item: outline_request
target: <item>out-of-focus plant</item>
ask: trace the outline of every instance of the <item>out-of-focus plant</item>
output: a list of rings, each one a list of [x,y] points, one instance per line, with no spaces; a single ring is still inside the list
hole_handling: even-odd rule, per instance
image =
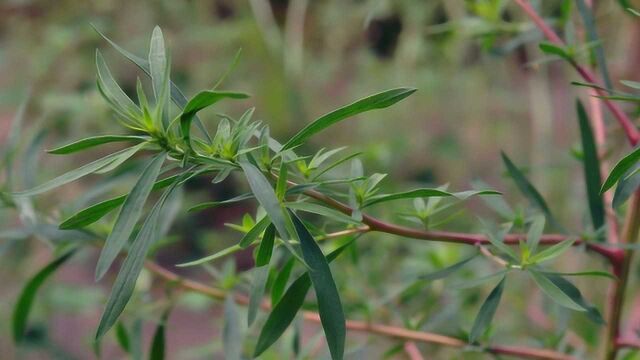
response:
[[[344,155],[345,148],[322,149],[312,155],[301,155],[303,146],[310,137],[353,116],[396,104],[416,92],[414,88],[394,88],[361,99],[319,117],[283,143],[271,137],[268,124],[253,119],[253,107],[236,118],[220,114],[216,132],[212,136],[198,113],[222,101],[249,98],[245,93],[219,90],[226,73],[210,88],[188,99],[170,79],[170,60],[160,28],[153,29],[148,58],[140,58],[102,36],[125,57],[151,78],[152,97],[146,94],[141,79],[136,82],[137,101],[132,100],[116,82],[99,50],[96,54],[97,88],[127,133],[91,136],[48,151],[57,155],[73,154],[111,143],[130,145],[27,190],[17,191],[12,172],[21,120],[17,119],[2,158],[6,172],[1,199],[5,207],[17,209],[27,224],[23,232],[67,237],[53,242],[57,256],[29,280],[17,301],[13,315],[13,337],[16,342],[23,341],[31,306],[42,283],[70,258],[86,247],[100,247],[94,278],[99,281],[123,257],[96,332],[96,344],[113,327],[120,344],[127,352],[136,347],[120,320],[144,267],[166,282],[168,288],[179,287],[223,300],[225,323],[222,335],[226,358],[259,357],[293,325],[296,316],[321,323],[332,359],[344,358],[348,329],[367,331],[412,342],[423,341],[490,353],[528,358],[571,359],[572,353],[521,346],[489,344],[490,330],[503,293],[510,291],[508,279],[524,272],[548,298],[560,306],[578,312],[597,325],[607,327],[606,359],[614,359],[622,347],[635,347],[620,336],[620,320],[634,246],[640,226],[639,170],[640,151],[636,150],[621,160],[602,183],[600,156],[587,112],[578,100],[576,110],[581,137],[584,173],[591,227],[581,232],[570,232],[554,216],[550,206],[517,165],[503,152],[502,157],[507,172],[531,206],[524,211],[514,211],[492,190],[449,191],[447,185],[387,193],[382,185],[386,174],[366,175],[357,153]],[[465,335],[450,337],[414,330],[347,320],[351,308],[342,302],[330,264],[346,251],[358,254],[354,245],[361,234],[379,232],[407,238],[466,245],[474,249],[470,256],[430,274],[417,274],[412,287],[423,286],[465,269],[475,258],[484,258],[499,269],[462,286],[469,287],[490,282],[496,283],[478,310],[472,326]],[[255,200],[259,206],[255,218],[247,214],[240,225],[231,225],[244,234],[237,244],[205,257],[184,262],[177,267],[207,266],[209,262],[252,247],[255,264],[249,295],[235,292],[236,279],[220,274],[217,288],[181,277],[157,265],[148,255],[165,235],[172,201],[181,186],[193,179],[213,175],[212,183],[221,183],[234,173],[242,174],[251,192],[220,201],[200,203],[189,210],[193,212],[237,202]],[[89,206],[66,217],[57,228],[43,227],[30,198],[90,175],[113,172],[137,154],[148,159],[130,192]],[[548,55],[559,57],[574,67],[586,82],[576,84],[593,88],[619,122],[633,147],[640,139],[640,131],[614,101],[639,101],[637,96],[613,91],[589,9],[582,0],[577,2],[591,42],[585,51],[592,51],[606,85],[601,85],[587,67],[579,64],[579,50],[564,43],[525,0],[516,2],[550,41],[539,46]],[[500,225],[480,218],[485,233],[465,233],[434,230],[439,222],[447,221],[454,206],[472,196],[479,196],[503,218]],[[569,256],[569,249],[580,246],[610,262],[612,273],[584,268],[559,273],[546,265],[552,260]],[[603,316],[570,280],[574,276],[601,277],[612,280],[613,295],[607,303],[607,316]],[[601,194],[618,183],[612,205],[617,208],[631,198],[620,237],[624,244],[609,243],[604,235],[608,216],[617,221]],[[419,226],[414,228],[387,222],[367,214],[372,207],[398,200],[413,200],[413,209],[396,215]],[[268,312],[251,353],[243,352],[241,328],[237,304],[247,305],[247,325],[253,325],[260,310]],[[149,351],[153,359],[163,358],[168,307],[164,308]],[[498,24],[505,4],[500,1],[480,1],[472,7],[479,16]],[[311,288],[315,295],[315,312],[303,310]],[[351,165],[350,176],[332,178],[335,168]],[[101,225],[102,218],[117,211],[114,226]],[[625,86],[640,90],[638,82],[626,81]],[[294,269],[300,270],[297,279],[288,281]],[[348,285],[358,279],[341,279]],[[321,246],[333,238],[336,244]]]

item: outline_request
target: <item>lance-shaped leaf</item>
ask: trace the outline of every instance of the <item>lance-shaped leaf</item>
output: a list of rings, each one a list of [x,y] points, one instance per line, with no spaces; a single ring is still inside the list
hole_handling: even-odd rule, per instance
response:
[[[491,323],[501,299],[504,287],[506,277],[503,277],[501,281],[497,285],[488,296],[482,305],[476,317],[469,336],[469,343],[475,343],[480,336],[484,333]]]
[[[249,246],[258,239],[258,238],[265,230],[271,223],[269,217],[265,216],[252,227],[243,237],[239,243],[239,246],[244,249]]]
[[[292,220],[298,237],[304,258],[310,268],[309,275],[315,291],[319,310],[319,314],[331,355],[334,360],[338,360],[343,358],[346,333],[346,324],[341,302],[337,288],[334,281],[327,261],[320,248],[300,219],[293,213],[291,213]]]
[[[120,206],[126,199],[128,195],[122,195],[117,197],[105,200],[96,204],[90,206],[79,211],[62,222],[59,226],[59,228],[64,230],[81,228],[89,225],[99,220],[107,214]],[[151,190],[156,190],[164,188],[172,184],[182,175],[176,174],[160,180],[156,181]]]
[[[244,93],[234,92],[216,91],[206,90],[200,92],[189,101],[184,108],[180,116],[180,122],[183,138],[186,144],[190,144],[190,134],[191,122],[196,116],[197,112],[207,107],[212,105],[225,98],[236,99],[242,99],[247,98],[250,96]]]
[[[545,294],[555,302],[560,305],[567,308],[578,311],[585,311],[587,310],[580,304],[578,299],[573,296],[575,294],[568,294],[565,288],[559,286],[551,280],[550,276],[530,269],[528,272],[534,281]]]
[[[510,175],[518,188],[529,201],[531,205],[540,209],[545,215],[549,223],[556,228],[563,231],[563,228],[555,218],[543,197],[524,175],[508,157],[504,152],[501,152],[502,159]]]
[[[100,136],[91,137],[79,140],[72,143],[49,150],[46,152],[53,154],[68,154],[83,150],[103,144],[115,142],[126,142],[124,141],[140,142],[149,140],[150,138],[144,136],[122,135],[104,135]]]
[[[149,360],[165,360],[165,333],[166,325],[170,311],[170,308],[164,312],[162,317],[159,322],[154,333],[149,354]]]
[[[612,207],[617,208],[624,204],[629,198],[640,186],[640,172],[637,170],[640,169],[639,163],[627,171],[624,176],[620,179],[616,188],[614,194],[612,202]]]
[[[536,250],[543,233],[545,225],[545,217],[541,215],[534,216],[534,218],[529,228],[527,235],[527,246],[530,253],[535,253]]]
[[[253,270],[252,288],[250,293],[248,309],[247,316],[247,323],[250,327],[255,320],[257,315],[258,309],[263,298],[269,274],[269,267],[267,263],[266,265],[258,266]]]
[[[618,162],[611,171],[608,177],[604,182],[600,191],[600,193],[603,193],[615,185],[631,168],[635,167],[640,159],[640,147],[637,148],[631,153],[627,155]]]
[[[101,32],[92,24],[91,25],[98,34],[104,39],[115,49],[126,58],[136,65],[148,75],[151,75],[149,62],[145,59],[131,53],[118,45]],[[171,81],[169,81],[171,98],[174,103],[181,109],[185,107],[187,103],[187,99],[180,89]],[[195,120],[198,127],[206,137],[206,138],[210,143],[211,138],[203,124],[199,118],[195,116]]]
[[[582,103],[578,100],[576,104],[583,151],[583,166],[586,185],[587,195],[592,223],[594,230],[598,230],[605,225],[605,213],[603,200],[599,191],[601,184],[599,157],[589,119]]]
[[[478,253],[476,252],[471,256],[460,261],[454,264],[444,268],[432,273],[425,275],[419,277],[420,279],[428,281],[433,281],[445,278],[461,269],[468,263],[477,257]]]
[[[541,49],[545,54],[558,56],[567,61],[572,62],[573,60],[571,56],[567,53],[566,49],[563,48],[551,43],[545,42],[543,42],[539,44],[540,51]]]
[[[588,303],[583,297],[578,288],[569,281],[561,276],[546,273],[542,273],[542,275],[549,279],[553,284],[576,303],[586,310],[586,315],[590,320],[599,325],[604,325],[605,322],[598,309],[594,306]]]
[[[213,208],[224,205],[238,202],[250,199],[254,197],[253,193],[246,193],[226,200],[202,203],[194,206],[188,209],[187,211],[190,212],[200,211],[206,209]]]
[[[176,264],[175,267],[187,267],[199,265],[208,262],[218,259],[242,250],[242,249],[237,243],[213,254],[200,259],[184,263]]]
[[[85,176],[96,172],[110,165],[122,156],[131,155],[140,149],[139,145],[133,147],[121,150],[115,153],[111,154],[63,174],[47,182],[28,190],[13,193],[14,196],[33,196],[53,189],[79,179]]]
[[[285,264],[280,271],[278,271],[276,276],[271,287],[271,304],[277,304],[280,300],[285,291],[287,284],[292,272],[295,262],[295,258],[290,258]],[[329,262],[330,260],[331,252],[327,257]]]
[[[134,290],[136,281],[141,271],[145,261],[147,253],[151,245],[158,239],[160,226],[161,212],[163,206],[167,198],[176,187],[177,183],[165,191],[152,209],[133,242],[118,274],[115,281],[97,330],[96,339],[100,339],[116,322],[132,295]]]
[[[96,268],[96,280],[101,279],[107,271],[118,254],[129,239],[142,212],[145,203],[150,193],[154,183],[159,175],[166,156],[164,152],[157,155],[147,164],[140,177],[125,200],[112,230],[109,234],[106,240],[99,257]]]
[[[416,91],[416,89],[403,87],[401,88],[392,89],[366,97],[322,116],[305,127],[295,135],[283,146],[282,151],[295,147],[305,142],[308,138],[334,124],[349,117],[371,110],[385,108],[390,106],[404,99]]]
[[[239,163],[243,170],[248,183],[254,195],[267,214],[277,231],[285,246],[298,260],[305,264],[305,262],[289,242],[289,238],[287,228],[287,215],[284,211],[276,195],[274,190],[269,182],[259,169],[251,163],[243,161]]]
[[[294,281],[273,308],[264,325],[259,336],[254,353],[254,357],[257,357],[270,347],[281,336],[291,323],[298,311],[303,305],[306,295],[311,286],[311,280],[307,271]],[[327,255],[326,260],[330,263],[340,255],[346,248],[352,244],[355,239],[354,238]],[[293,267],[293,262],[288,262],[282,273],[290,273],[289,266]],[[276,282],[281,284],[286,282],[286,278],[284,281]],[[277,278],[283,278],[281,275]]]
[[[596,26],[592,12],[585,0],[576,0],[578,10],[587,31],[587,39],[590,43],[597,44],[591,49],[594,55],[605,85],[607,89],[612,89],[612,85],[608,70],[607,68],[606,59],[603,46],[598,36]]]
[[[223,342],[224,356],[225,359],[234,360],[242,360],[242,333],[236,304],[232,294],[226,297],[224,304],[224,322],[222,338]]]
[[[119,109],[123,113],[134,119],[137,117],[142,116],[142,112],[138,106],[127,96],[114,79],[106,63],[99,50],[96,50],[96,64],[98,75],[98,81],[101,89],[104,93]]]
[[[407,199],[431,197],[455,197],[462,200],[475,195],[499,195],[502,193],[492,190],[470,191],[455,193],[448,192],[438,189],[424,188],[422,189],[417,189],[398,193],[382,195],[371,197],[366,201],[362,208],[376,204],[401,199]]]
[[[27,327],[28,317],[38,290],[51,275],[73,255],[74,251],[69,251],[54,260],[48,264],[31,278],[23,289],[19,296],[13,311],[12,320],[12,326],[13,338],[16,343],[22,342]]]
[[[560,255],[570,248],[574,244],[577,239],[575,238],[570,238],[547,248],[533,255],[529,260],[530,263],[538,263],[550,260]]]
[[[285,203],[286,207],[291,209],[317,214],[322,216],[336,221],[341,222],[352,224],[360,224],[360,222],[355,221],[352,217],[345,214],[334,209],[318,204],[306,202],[291,202],[289,203]]]
[[[275,238],[275,228],[271,223],[266,229],[264,233],[263,237],[260,243],[256,257],[256,266],[260,267],[269,263],[272,255]]]

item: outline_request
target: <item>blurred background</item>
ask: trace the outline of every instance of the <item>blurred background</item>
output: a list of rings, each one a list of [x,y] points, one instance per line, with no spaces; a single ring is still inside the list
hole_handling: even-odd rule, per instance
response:
[[[91,24],[124,48],[144,58],[154,25],[162,27],[172,61],[172,78],[188,97],[214,84],[241,48],[240,60],[221,88],[251,93],[249,100],[224,103],[201,114],[210,129],[215,129],[217,112],[239,117],[246,108],[256,106],[255,117],[269,124],[273,138],[284,140],[318,116],[367,95],[398,86],[414,86],[419,92],[394,107],[362,115],[315,136],[302,151],[349,146],[349,152],[361,151],[366,173],[389,173],[383,186],[387,191],[446,184],[454,191],[470,189],[475,178],[502,192],[515,209],[527,206],[505,174],[499,157],[502,149],[525,170],[562,222],[579,233],[588,221],[579,151],[579,142],[574,103],[576,96],[587,100],[587,91],[569,84],[578,78],[569,66],[545,56],[536,46],[543,37],[513,3],[497,0],[457,1],[435,0],[343,0],[79,1],[4,0],[0,4],[0,143],[18,141],[21,153],[18,191],[93,159],[101,150],[65,158],[46,154],[43,149],[91,135],[124,133],[95,88],[95,50],[101,49],[115,77],[127,93],[134,94],[136,78],[145,76],[92,30]],[[444,284],[416,287],[409,280],[410,274],[426,273],[464,257],[468,249],[372,234],[358,240],[358,258],[335,263],[341,293],[351,318],[366,319],[456,336],[468,329],[487,290],[448,290]],[[86,251],[69,263],[41,293],[33,309],[28,345],[16,350],[9,337],[11,309],[23,283],[51,258],[50,245],[32,237],[25,241],[9,230],[19,227],[25,215],[0,208],[0,283],[0,352],[3,358],[82,359],[94,357],[91,340],[113,277],[95,285],[93,279],[96,251]],[[223,224],[241,222],[242,214],[255,211],[250,203],[186,215],[185,209],[201,201],[224,199],[244,192],[246,186],[240,177],[212,186],[209,179],[191,182],[177,204],[167,247],[158,251],[156,258],[167,267],[215,252],[237,241],[241,235]],[[539,293],[523,299],[517,292],[528,289],[527,278],[509,283],[493,334],[500,343],[567,346],[566,328],[576,335],[571,345],[592,352],[598,345],[598,328],[547,303]],[[219,303],[194,294],[180,294],[167,335],[169,359],[221,358]],[[636,65],[640,64],[640,22],[624,12],[616,1],[595,1],[595,16],[612,79],[640,80]],[[127,190],[133,179],[123,170],[120,180],[92,177],[34,199],[34,217],[54,225],[77,209]],[[163,292],[152,291],[152,277],[142,275],[135,313],[125,313],[124,324],[133,334],[137,325],[146,345],[159,315],[157,304]],[[585,43],[583,26],[575,10],[566,10],[574,1],[532,1],[567,40],[579,48]],[[245,286],[241,274],[251,266],[251,254],[241,254],[212,263],[208,273],[197,267],[180,272],[212,282],[210,275]],[[356,334],[349,336],[349,358],[379,358],[397,345],[391,340]],[[439,227],[461,231],[478,231],[476,215],[494,216],[481,202],[474,200],[462,206],[467,211]],[[327,358],[317,325],[304,325],[310,358]],[[577,281],[588,299],[601,307],[607,287],[606,279],[593,284]],[[422,344],[420,348],[437,358],[490,358]],[[19,138],[7,138],[17,109],[28,96],[25,123]],[[611,124],[608,153],[624,152],[623,137],[605,110],[606,121]],[[580,264],[602,269],[601,259],[578,253],[558,268]],[[102,346],[104,359],[127,357],[111,334]],[[291,333],[263,358],[290,358]],[[392,214],[412,206],[401,202],[393,207],[373,210],[382,217],[402,223],[407,221]],[[492,265],[479,262],[460,278],[490,273]],[[249,348],[257,329],[248,329],[246,342]],[[52,229],[41,237],[65,235]],[[389,351],[389,358],[402,358],[404,353]]]

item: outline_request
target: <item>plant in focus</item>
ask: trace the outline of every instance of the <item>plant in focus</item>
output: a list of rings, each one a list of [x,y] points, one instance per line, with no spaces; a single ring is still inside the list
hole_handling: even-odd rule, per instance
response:
[[[358,252],[356,244],[373,231],[409,238],[465,245],[471,250],[462,259],[430,273],[413,274],[412,289],[424,288],[463,269],[478,258],[491,263],[495,270],[459,287],[463,288],[492,284],[477,310],[472,326],[456,337],[436,337],[435,343],[458,347],[466,351],[530,358],[564,359],[579,355],[573,348],[557,349],[495,345],[491,337],[501,299],[511,282],[530,281],[555,305],[573,311],[609,333],[603,344],[608,359],[614,359],[623,346],[619,338],[620,316],[634,246],[640,225],[639,170],[640,150],[636,149],[617,164],[603,183],[601,179],[601,158],[586,108],[577,100],[576,113],[582,149],[578,156],[584,168],[590,226],[582,231],[569,230],[555,217],[549,205],[523,171],[503,152],[502,157],[507,173],[531,206],[515,211],[494,191],[481,184],[474,190],[450,191],[447,185],[394,192],[385,191],[385,174],[366,174],[357,153],[348,153],[344,147],[305,154],[307,141],[316,134],[360,114],[392,106],[413,94],[417,89],[402,87],[379,92],[351,103],[317,118],[283,143],[271,137],[268,122],[254,120],[253,107],[236,116],[219,114],[216,119],[199,118],[198,113],[223,101],[247,99],[246,93],[219,90],[232,66],[209,88],[188,99],[170,79],[170,59],[160,28],[154,28],[147,60],[132,54],[101,34],[115,49],[149,76],[152,92],[148,95],[142,80],[137,80],[136,99],[130,98],[117,83],[100,51],[96,52],[97,88],[126,132],[88,137],[47,151],[54,155],[70,155],[115,142],[122,148],[27,190],[19,191],[8,180],[2,202],[21,211],[32,209],[31,198],[92,174],[111,174],[135,156],[145,159],[145,164],[137,173],[137,180],[128,193],[90,205],[62,219],[58,229],[78,233],[81,240],[55,241],[56,258],[32,278],[19,297],[13,316],[13,335],[16,343],[24,339],[30,309],[39,286],[71,257],[87,248],[99,248],[94,279],[102,282],[109,271],[118,272],[94,336],[97,344],[109,331],[124,339],[121,318],[131,299],[143,267],[166,282],[167,289],[182,288],[224,300],[225,327],[222,334],[226,358],[258,357],[273,346],[289,328],[301,337],[296,317],[321,323],[327,348],[332,359],[343,359],[349,346],[348,329],[362,330],[410,342],[431,340],[418,328],[404,331],[345,320],[357,311],[341,295],[331,263],[343,261],[341,254]],[[249,291],[235,289],[233,281],[210,287],[179,276],[157,265],[149,254],[164,244],[173,201],[182,186],[195,179],[208,179],[214,186],[237,174],[245,179],[249,192],[228,199],[201,203],[187,210],[192,213],[237,202],[255,202],[259,209],[232,227],[242,233],[237,244],[202,258],[187,259],[176,267],[201,267],[207,271],[211,262],[246,249],[254,249]],[[601,86],[589,71],[580,64],[574,48],[565,44],[539,19],[527,1],[517,1],[551,39],[539,47],[545,53],[565,60],[586,78],[577,85],[590,87],[610,107],[633,147],[640,139],[639,131],[613,101],[639,102],[637,95],[612,91],[610,86]],[[435,230],[459,203],[476,196],[497,212],[499,220],[478,219],[482,233],[472,234]],[[574,277],[597,277],[607,279],[614,288],[605,316],[574,284]],[[549,265],[580,248],[611,263],[611,272],[588,268],[559,273]],[[612,207],[619,208],[630,198],[621,239],[625,246],[610,241],[607,222],[617,222],[617,216],[604,201],[603,193],[617,184]],[[412,209],[395,214],[413,226],[390,223],[369,215],[375,208],[401,201],[412,202]],[[164,354],[164,325],[171,309],[171,305],[162,310],[150,353],[158,359]],[[244,351],[239,322],[260,327],[250,352]],[[247,306],[246,319],[238,319],[237,304]],[[5,150],[5,167],[10,168],[11,143]],[[638,91],[638,83],[627,81],[622,84]],[[600,60],[597,43],[588,48]],[[109,214],[116,214],[112,226],[104,221]],[[348,169],[349,176],[339,177],[337,169]],[[347,286],[359,279],[343,279]],[[32,229],[38,226],[35,216],[31,221]]]

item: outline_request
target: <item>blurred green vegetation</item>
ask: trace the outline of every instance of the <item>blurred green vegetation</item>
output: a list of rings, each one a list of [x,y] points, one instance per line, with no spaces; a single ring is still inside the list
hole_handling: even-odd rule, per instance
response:
[[[398,86],[413,86],[420,91],[394,108],[362,115],[313,138],[305,151],[349,145],[349,151],[362,151],[366,172],[389,173],[385,188],[395,190],[448,183],[452,190],[468,189],[477,177],[506,194],[507,200],[523,209],[527,205],[504,174],[498,152],[503,149],[522,166],[565,224],[577,230],[586,226],[588,216],[580,165],[570,150],[580,144],[573,104],[576,96],[586,97],[585,91],[569,85],[576,76],[562,63],[549,61],[536,45],[542,37],[508,0],[449,1],[445,0],[359,1],[325,0],[217,1],[50,1],[8,0],[0,4],[0,140],[5,145],[15,110],[28,97],[24,129],[18,141],[21,155],[15,166],[30,165],[15,175],[14,190],[21,190],[93,158],[86,155],[64,158],[44,154],[43,149],[90,135],[123,132],[95,87],[95,48],[102,50],[115,77],[129,94],[134,94],[136,77],[143,77],[136,67],[122,58],[90,27],[91,23],[133,54],[145,54],[152,27],[162,26],[172,57],[172,78],[188,95],[212,86],[242,48],[240,62],[221,87],[251,93],[250,100],[227,103],[201,114],[209,128],[216,129],[216,112],[239,116],[248,106],[256,106],[255,117],[269,124],[273,138],[286,139],[317,116],[371,93]],[[369,233],[358,241],[358,252],[333,267],[347,312],[353,317],[457,336],[471,326],[475,314],[490,287],[480,291],[447,289],[442,282],[423,287],[408,282],[412,275],[440,268],[465,257],[470,250]],[[34,311],[30,349],[13,349],[7,325],[0,328],[0,353],[20,358],[86,358],[91,356],[91,338],[109,286],[92,282],[96,254],[84,253],[59,274],[63,284],[46,288]],[[510,280],[494,331],[501,343],[569,347],[565,331],[569,325],[591,352],[598,344],[598,329],[583,318],[550,305],[538,292],[531,298],[520,296],[531,286],[525,276],[519,281]],[[248,208],[242,205],[211,213],[185,214],[188,206],[241,193],[244,184],[232,178],[228,183],[212,186],[206,180],[189,186],[169,237],[170,247],[157,253],[158,259],[169,266],[220,250],[237,240],[240,234],[222,226],[226,222],[238,223]],[[171,358],[206,358],[220,353],[218,311],[209,300],[192,295],[183,297],[168,334]],[[613,1],[599,2],[596,16],[613,79],[637,79],[639,25]],[[0,296],[0,324],[8,324],[14,300],[25,280],[50,258],[47,247],[36,241],[16,242],[4,231],[0,280],[5,285]],[[122,171],[119,177],[78,182],[34,201],[38,217],[54,224],[72,212],[109,194],[120,194],[132,183],[131,171]],[[578,15],[563,18],[565,1],[537,1],[543,13],[570,36],[583,36]],[[396,344],[363,335],[349,338],[353,358],[375,358]],[[472,200],[467,212],[442,227],[466,232],[479,229],[474,214],[492,214],[480,201]],[[157,304],[143,290],[135,300],[142,310],[128,315],[127,326],[132,326],[134,315],[148,320],[157,315]],[[587,297],[602,308],[607,281],[576,281]],[[432,358],[480,358],[484,356],[433,346],[423,345]],[[577,263],[601,269],[602,261],[579,254],[560,263],[557,268],[567,270]],[[0,208],[0,226],[8,231],[25,220],[10,210]],[[216,262],[210,270],[223,280],[235,272],[232,260]],[[464,280],[491,272],[491,264],[479,262],[458,276]],[[122,357],[112,336],[107,341],[105,358]],[[282,354],[290,354],[291,334],[275,347]],[[535,324],[532,307],[552,318]],[[248,268],[247,254],[235,258],[239,270]],[[385,207],[372,210],[383,217],[393,212]],[[313,341],[318,328],[309,327],[307,340]],[[149,289],[151,279],[141,279],[140,289]],[[399,203],[393,210],[407,210],[411,204]],[[606,150],[617,154],[618,144]],[[263,358],[282,358],[274,352]],[[616,129],[610,137],[622,139]],[[193,269],[189,275],[203,276]]]

